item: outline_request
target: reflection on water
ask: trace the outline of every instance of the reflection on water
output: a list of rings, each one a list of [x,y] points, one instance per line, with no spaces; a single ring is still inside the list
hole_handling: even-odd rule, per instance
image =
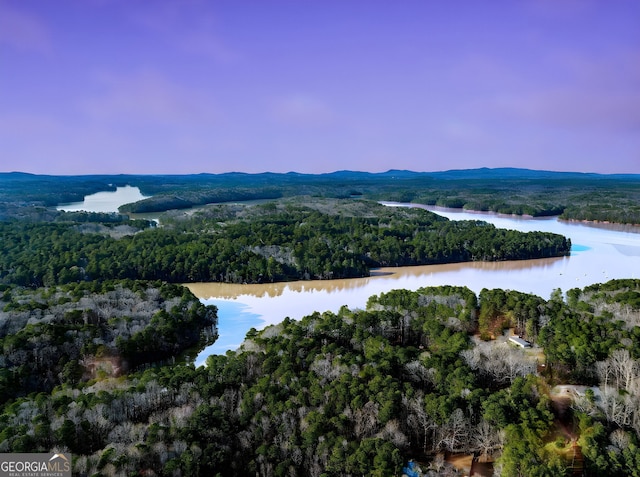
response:
[[[69,212],[80,211],[109,213],[114,212],[118,212],[118,208],[122,205],[139,201],[149,197],[143,196],[138,187],[125,186],[123,187],[117,187],[115,191],[110,191],[100,192],[86,196],[82,202],[63,204],[56,207],[57,210],[61,210]]]
[[[571,254],[574,254],[578,252],[583,252],[589,250],[589,247],[583,245],[575,244],[572,243],[571,250]]]
[[[209,354],[224,354],[227,350],[236,349],[240,346],[245,334],[241,336],[236,332],[239,328],[247,331],[252,328],[260,328],[262,321],[259,315],[251,312],[246,305],[236,302],[217,300],[210,300],[207,304],[218,306],[219,312],[227,316],[233,316],[233,320],[219,320],[218,329],[219,337],[212,345],[207,348],[207,353],[200,355],[195,362],[200,366]]]
[[[553,290],[559,288],[564,291],[617,278],[635,278],[640,266],[640,228],[636,227],[594,227],[576,222],[562,222],[554,218],[526,218],[484,213],[465,212],[449,209],[437,209],[436,212],[454,220],[484,220],[498,227],[523,231],[542,231],[562,234],[572,240],[571,257],[503,262],[478,262],[410,267],[374,269],[371,277],[357,279],[295,282],[271,284],[241,285],[214,283],[197,283],[186,286],[206,304],[215,303],[219,309],[220,336],[225,335],[232,347],[207,348],[195,362],[200,365],[208,355],[236,348],[250,327],[260,329],[270,324],[280,323],[286,316],[297,320],[315,311],[338,311],[341,306],[346,305],[351,308],[364,308],[370,296],[402,288],[416,291],[419,287],[449,285],[466,286],[478,294],[483,288],[512,289],[548,298]],[[244,322],[247,318],[248,313],[253,324],[247,327]]]
[[[633,256],[637,257],[640,256],[640,246],[627,245],[619,244],[611,244],[622,254],[628,256]]]
[[[531,271],[539,268],[546,269],[560,261],[566,260],[566,257],[515,261],[491,262],[468,262],[449,264],[402,267],[392,267],[373,269],[370,277],[350,279],[321,280],[286,282],[259,284],[234,284],[213,282],[204,282],[184,284],[198,297],[204,299],[214,298],[219,299],[236,299],[241,296],[250,296],[260,298],[272,298],[280,296],[285,292],[298,293],[308,293],[321,292],[332,293],[364,288],[371,285],[371,281],[381,281],[390,285],[395,281],[402,281],[408,278],[417,279],[426,278],[441,273],[454,273],[466,270],[495,271],[499,272],[518,271]]]

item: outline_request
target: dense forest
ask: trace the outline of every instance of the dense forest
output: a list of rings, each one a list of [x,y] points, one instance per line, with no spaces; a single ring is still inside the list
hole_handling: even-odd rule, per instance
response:
[[[640,175],[608,175],[553,172],[503,168],[434,172],[389,171],[384,173],[371,173],[343,171],[327,174],[269,173],[255,174],[236,173],[187,175],[71,176],[60,177],[13,173],[0,173],[0,219],[9,217],[42,216],[49,207],[68,202],[81,201],[83,196],[100,191],[112,191],[118,186],[130,185],[139,187],[143,194],[153,197],[122,207],[122,213],[146,213],[189,208],[206,204],[310,195],[314,197],[337,198],[359,197],[374,200],[397,201],[520,215],[543,216],[558,215],[564,219],[640,224]]]
[[[0,222],[3,253],[0,257],[0,282],[39,287],[88,280],[125,279],[164,280],[174,282],[214,281],[240,283],[368,276],[372,267],[428,264],[483,260],[494,261],[562,256],[569,253],[570,241],[559,235],[537,232],[526,233],[499,229],[484,222],[450,221],[425,210],[390,208],[368,201],[347,199],[327,201],[319,200],[304,206],[299,199],[244,206],[214,206],[180,219],[163,219],[163,226],[139,231],[140,221],[116,226],[110,222],[98,224],[77,223],[77,214],[65,214],[65,221],[47,222],[16,221]],[[132,232],[114,236],[113,232],[126,225]]]
[[[425,174],[402,171],[374,174],[344,172],[314,176],[295,174],[64,177],[0,174],[0,397],[0,452],[71,452],[75,476],[397,476],[401,475],[454,476],[469,474],[513,476],[640,476],[640,280],[616,280],[543,298],[510,290],[484,289],[477,295],[467,288],[450,286],[394,291],[370,297],[365,309],[341,308],[337,313],[318,311],[296,322],[283,316],[281,324],[249,332],[240,349],[207,358],[206,366],[194,367],[193,356],[217,338],[217,309],[204,305],[178,283],[204,281],[247,283],[368,276],[373,267],[566,256],[572,243],[560,235],[502,230],[480,221],[453,222],[422,209],[384,207],[376,201],[391,200],[529,215],[557,215],[569,219],[640,223],[640,184],[638,177],[549,173],[504,169]],[[61,212],[52,206],[129,183],[153,198],[123,207],[120,213]],[[164,211],[159,223],[126,215],[135,211]],[[515,334],[533,346],[522,348],[510,340]]]
[[[28,380],[16,381],[0,412],[0,452],[46,451],[52,449],[73,453],[75,475],[382,476],[398,475],[411,458],[422,468],[422,475],[460,475],[449,456],[472,455],[503,476],[640,475],[640,342],[640,280],[619,280],[568,292],[566,301],[558,291],[550,300],[507,290],[484,290],[478,295],[462,287],[423,288],[414,292],[399,290],[371,297],[365,310],[342,309],[337,313],[315,313],[298,321],[287,319],[260,332],[250,330],[241,350],[208,357],[206,367],[196,368],[188,362],[161,362],[151,367],[139,366],[117,376],[111,366],[93,364],[100,353],[94,348],[80,351],[78,372],[60,369],[52,382],[33,391]],[[16,287],[6,288],[2,300],[3,345],[7,361],[21,355],[23,376],[37,374],[38,359],[23,359],[62,345],[55,331],[41,332],[62,316],[77,315],[63,334],[99,336],[104,357],[117,353],[113,335],[130,342],[136,325],[144,335],[144,319],[134,315],[125,327],[122,308],[144,309],[147,315],[159,306],[167,324],[178,309],[188,309],[196,321],[212,314],[196,305],[186,291],[180,296],[160,285],[131,282],[128,286],[58,287],[31,291]],[[113,316],[101,332],[83,318],[89,299],[113,308]],[[561,376],[561,382],[589,383],[592,387],[575,387],[573,407],[561,409],[567,397],[555,395],[553,386]],[[535,344],[529,350],[508,343],[501,330],[510,328]],[[477,331],[482,320],[496,335],[483,341]],[[203,324],[194,322],[186,328],[195,330]],[[34,335],[32,327],[43,327]]]
[[[0,345],[3,351],[0,373],[0,397],[2,401],[32,392],[50,392],[55,386],[65,383],[75,384],[82,379],[120,375],[146,364],[173,360],[183,352],[199,345],[213,342],[216,337],[216,310],[212,307],[205,307],[184,287],[158,282],[107,281],[103,282],[83,282],[63,287],[33,290],[14,287],[5,287],[0,302]]]

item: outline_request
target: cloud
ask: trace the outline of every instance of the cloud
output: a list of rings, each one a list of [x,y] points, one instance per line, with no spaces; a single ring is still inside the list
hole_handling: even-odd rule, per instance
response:
[[[227,63],[235,60],[240,56],[225,45],[214,33],[207,31],[193,31],[185,34],[176,39],[176,44],[186,53],[201,55],[222,63]]]
[[[285,124],[301,126],[316,126],[329,124],[335,116],[326,103],[319,99],[306,94],[293,94],[278,98],[272,101],[271,108],[272,116],[277,120]]]
[[[549,125],[567,128],[626,132],[631,131],[640,131],[640,92],[623,92],[595,90],[579,90],[556,89],[525,95],[495,97],[491,107],[495,112],[504,113],[508,118],[535,121]]]
[[[579,15],[591,13],[599,6],[597,0],[564,0],[560,1],[554,0],[529,0],[523,4],[527,11],[533,14],[548,18],[569,19],[574,19]]]
[[[156,72],[146,70],[127,75],[117,74],[102,74],[97,78],[103,92],[80,102],[80,108],[93,120],[125,122],[130,121],[174,125],[184,123],[216,121],[216,108],[214,99],[206,92],[194,90],[175,84]]]
[[[189,1],[184,0],[179,2],[166,1],[161,3],[145,4],[143,9],[128,9],[126,14],[130,22],[139,27],[160,35],[169,47],[178,49],[184,53],[205,57],[221,63],[225,63],[238,59],[238,54],[230,49],[222,40],[218,33],[218,18],[212,13],[209,2]]]
[[[37,16],[9,6],[5,2],[0,2],[0,44],[4,44],[21,52],[33,52],[43,54],[50,54],[52,50],[52,43],[50,34],[48,29],[45,25]]]
[[[608,49],[605,53],[588,51],[573,47],[555,48],[547,47],[534,64],[522,63],[509,63],[494,56],[472,56],[456,61],[447,73],[452,85],[457,85],[460,91],[457,113],[462,116],[481,119],[485,122],[497,121],[501,124],[558,128],[567,131],[594,131],[626,133],[640,130],[640,54],[625,47]]]
[[[525,81],[508,93],[499,93],[487,98],[485,104],[489,109],[513,119],[529,120],[553,126],[579,130],[596,130],[625,133],[640,130],[640,57],[637,53],[624,50],[609,51],[606,57],[566,51],[559,51],[549,58],[549,67],[559,78],[555,81]]]
[[[54,133],[60,130],[60,125],[59,121],[52,117],[48,117],[43,115],[39,115],[15,112],[17,113],[10,113],[0,114],[0,130],[3,134],[16,136],[31,137],[38,137],[44,134],[49,134]]]
[[[492,139],[492,135],[488,134],[482,127],[482,122],[466,118],[454,118],[444,119],[441,123],[439,130],[445,140],[462,142],[474,146],[485,146],[493,143]]]

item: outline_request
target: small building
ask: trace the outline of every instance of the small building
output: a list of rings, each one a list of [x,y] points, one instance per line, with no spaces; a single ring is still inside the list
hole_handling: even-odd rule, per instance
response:
[[[531,348],[531,343],[523,339],[518,336],[509,336],[509,341],[523,348]]]

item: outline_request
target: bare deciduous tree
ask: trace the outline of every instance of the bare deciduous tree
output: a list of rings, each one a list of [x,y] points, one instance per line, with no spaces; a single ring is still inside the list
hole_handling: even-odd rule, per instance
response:
[[[375,434],[378,424],[378,414],[379,408],[378,404],[372,401],[368,401],[362,408],[354,411],[354,417],[355,423],[354,430],[357,438],[369,437]]]
[[[422,436],[422,448],[426,453],[429,433],[437,427],[435,423],[428,414],[425,409],[424,400],[424,394],[418,390],[412,398],[403,397],[403,405],[408,412],[407,421],[410,429],[418,436]]]
[[[406,448],[409,444],[407,436],[402,432],[401,427],[397,419],[392,419],[386,423],[384,427],[376,436],[377,437],[387,440],[391,442],[397,447],[401,449]]]
[[[615,429],[609,436],[609,440],[614,448],[618,451],[622,451],[628,448],[631,441],[630,435],[625,431],[621,429]]]
[[[634,411],[636,410],[636,406],[631,396],[629,395],[621,395],[615,390],[605,390],[602,395],[600,406],[607,420],[621,427],[631,426]]]
[[[459,407],[452,414],[447,422],[439,428],[439,435],[440,437],[436,448],[444,449],[453,452],[459,452],[466,449],[469,443],[470,431],[469,422],[464,413]]]
[[[485,459],[489,456],[502,449],[504,441],[504,431],[501,431],[493,426],[485,420],[481,420],[477,425],[473,427],[471,442],[472,449],[482,455]]]
[[[640,362],[632,359],[627,349],[619,349],[612,352],[609,361],[616,380],[616,388],[625,390],[625,391],[630,392],[635,379],[640,378]]]
[[[433,370],[427,369],[419,360],[415,360],[410,362],[405,365],[405,371],[407,374],[407,376],[411,381],[423,384],[429,383],[433,384],[434,375]]]
[[[461,355],[472,369],[477,370],[485,374],[495,381],[502,384],[511,384],[518,377],[536,373],[536,363],[521,350],[512,347],[506,344],[484,343],[478,343],[474,348],[462,351]]]

